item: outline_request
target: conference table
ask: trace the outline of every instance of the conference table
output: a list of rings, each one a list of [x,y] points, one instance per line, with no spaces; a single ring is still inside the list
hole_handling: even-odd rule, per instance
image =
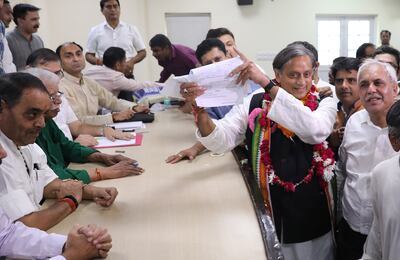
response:
[[[176,108],[170,108],[165,111],[157,112],[153,123],[146,124],[141,146],[135,146],[101,149],[105,153],[114,154],[119,153],[137,160],[145,171],[142,175],[94,182],[93,185],[105,187],[110,186],[116,187],[119,193],[113,205],[108,208],[103,208],[90,201],[83,201],[77,210],[48,232],[67,234],[74,224],[84,225],[91,223],[107,228],[113,239],[113,246],[107,259],[161,259],[165,260],[246,259],[267,259],[260,228],[250,195],[238,166],[231,152],[219,155],[208,152],[202,154],[192,161],[185,160],[175,164],[168,164],[164,162],[168,156],[194,144],[195,140],[195,127],[192,115],[184,114]],[[78,169],[93,167],[93,164],[74,164],[70,167]]]

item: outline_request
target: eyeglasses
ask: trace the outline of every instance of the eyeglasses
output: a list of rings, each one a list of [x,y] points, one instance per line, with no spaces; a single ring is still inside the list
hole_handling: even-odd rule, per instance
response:
[[[58,92],[50,96],[50,99],[54,102],[58,100],[60,100],[64,93],[60,91],[56,91]]]

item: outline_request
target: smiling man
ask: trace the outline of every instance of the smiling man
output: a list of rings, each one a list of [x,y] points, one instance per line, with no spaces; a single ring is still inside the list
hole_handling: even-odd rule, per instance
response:
[[[396,74],[394,69],[390,64],[368,59],[360,68],[358,72],[358,84],[361,103],[365,109],[353,114],[347,123],[342,144],[339,150],[339,154],[341,162],[338,173],[346,178],[344,184],[342,204],[343,210],[343,217],[339,224],[339,230],[337,242],[338,248],[338,259],[349,260],[360,259],[363,252],[363,247],[367,236],[370,230],[373,218],[372,202],[370,188],[371,173],[374,167],[379,163],[394,156],[396,154],[391,145],[388,136],[388,129],[386,119],[386,114],[394,102],[398,90]]]
[[[287,47],[277,54],[273,62],[276,81],[272,81],[252,62],[239,53],[245,63],[233,71],[231,75],[238,75],[238,82],[244,83],[248,78],[263,87],[265,92],[249,95],[241,105],[234,106],[230,112],[221,120],[213,121],[203,108],[196,107],[198,129],[197,133],[198,139],[207,149],[219,153],[231,150],[245,139],[250,151],[248,155],[249,161],[263,196],[266,208],[274,222],[277,237],[281,243],[284,257],[289,260],[311,259],[309,260],[333,259],[333,245],[331,227],[330,208],[331,196],[328,190],[329,177],[311,167],[314,162],[312,150],[316,149],[329,157],[333,156],[323,143],[332,130],[336,114],[336,101],[331,97],[327,97],[319,102],[315,86],[311,83],[316,61],[314,55],[303,46],[294,44]],[[181,92],[185,98],[201,94],[204,90],[197,86],[184,86]]]
[[[32,5],[23,3],[24,4],[18,4],[14,6],[13,11],[14,20],[16,27],[11,32],[7,33],[7,41],[13,57],[13,62],[17,68],[18,71],[25,68],[26,61],[28,57],[31,53],[37,49],[44,47],[43,41],[36,33],[40,25],[39,8]]]

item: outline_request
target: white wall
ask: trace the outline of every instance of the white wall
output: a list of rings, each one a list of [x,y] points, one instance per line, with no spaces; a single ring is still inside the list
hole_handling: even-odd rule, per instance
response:
[[[238,6],[235,0],[120,0],[122,11],[122,20],[137,25],[147,45],[150,38],[157,33],[166,33],[165,12],[177,13],[182,12],[211,12],[211,27],[226,27],[232,30],[235,35],[239,49],[254,61],[258,53],[276,53],[289,43],[296,40],[306,40],[316,45],[316,30],[315,15],[320,14],[360,14],[377,15],[377,36],[382,28],[392,31],[392,39],[391,44],[400,49],[400,0],[394,0],[302,0],[254,0],[253,6]],[[46,46],[54,49],[60,43],[73,40],[85,46],[90,27],[103,21],[103,17],[99,9],[99,0],[32,0],[24,2],[32,3],[42,8],[41,15],[42,24],[39,33],[44,39]],[[148,48],[148,54],[145,60],[135,67],[135,73],[139,79],[146,79],[157,80],[160,69]],[[268,73],[272,73],[270,61],[257,61]],[[10,1],[14,4],[23,1]]]

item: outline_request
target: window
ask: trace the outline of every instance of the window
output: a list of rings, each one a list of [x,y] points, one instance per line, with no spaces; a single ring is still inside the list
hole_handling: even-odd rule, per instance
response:
[[[375,24],[375,16],[333,16],[317,15],[317,47],[319,54],[319,61],[321,65],[330,65],[334,59],[340,56],[355,57],[357,48],[362,44],[367,42],[376,43]]]

